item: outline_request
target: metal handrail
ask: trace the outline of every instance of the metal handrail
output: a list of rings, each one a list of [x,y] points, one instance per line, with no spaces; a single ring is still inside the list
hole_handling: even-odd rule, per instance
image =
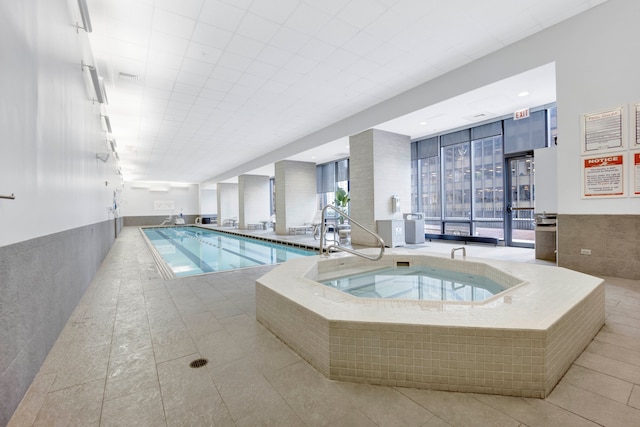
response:
[[[325,232],[326,225],[324,219],[326,210],[330,208],[340,215],[349,219],[350,223],[357,225],[375,238],[380,246],[380,253],[376,256],[370,256],[361,252],[338,245],[329,245],[326,249],[328,255],[331,249],[347,252],[360,257],[373,261],[378,261],[383,257],[385,248],[383,239],[379,235],[375,233],[356,221],[344,212],[339,209],[336,206],[328,204],[322,209],[321,216],[321,221],[319,243],[319,248],[320,256],[325,256],[325,250],[324,246],[325,242]]]

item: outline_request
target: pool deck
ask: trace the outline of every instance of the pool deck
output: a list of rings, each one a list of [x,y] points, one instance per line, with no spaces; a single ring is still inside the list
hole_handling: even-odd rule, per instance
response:
[[[328,380],[255,320],[255,280],[276,267],[266,266],[166,281],[161,279],[136,227],[125,226],[50,353],[8,426],[73,425],[173,426],[198,425],[253,426],[257,425],[300,426],[506,426],[636,426],[640,414],[640,280],[606,278],[607,323],[545,400],[350,383]],[[533,249],[467,245],[467,256],[535,263]],[[415,250],[447,255],[456,244],[435,241]],[[209,359],[207,367],[190,369],[189,362],[201,357]]]
[[[499,258],[504,260],[545,265],[554,265],[556,264],[545,260],[540,260],[532,258],[531,254],[532,249],[524,248],[497,246],[486,244],[465,244],[461,242],[443,241],[429,241],[419,244],[409,244],[403,247],[404,249],[420,251],[427,251],[430,253],[439,253],[449,255],[452,249],[458,247],[466,247],[470,255],[477,258]],[[209,229],[228,232],[250,237],[265,238],[270,240],[298,245],[303,245],[318,249],[319,245],[319,241],[313,238],[312,233],[290,235],[288,234],[276,234],[273,229],[264,230],[258,229],[240,229],[232,227],[225,227],[214,225],[202,225],[198,224],[197,226]],[[351,247],[349,244],[344,246]]]

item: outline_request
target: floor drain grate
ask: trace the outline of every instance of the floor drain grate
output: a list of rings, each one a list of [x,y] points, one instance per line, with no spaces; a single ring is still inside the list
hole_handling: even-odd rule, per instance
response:
[[[191,362],[189,365],[192,368],[199,368],[205,366],[208,362],[208,360],[203,358],[199,359],[197,359]]]

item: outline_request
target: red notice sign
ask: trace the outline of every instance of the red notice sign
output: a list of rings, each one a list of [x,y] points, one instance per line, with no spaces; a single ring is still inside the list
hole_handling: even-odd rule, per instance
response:
[[[624,156],[620,155],[609,155],[611,156],[593,157],[584,159],[584,196],[590,197],[595,196],[619,196],[624,195],[623,176]]]

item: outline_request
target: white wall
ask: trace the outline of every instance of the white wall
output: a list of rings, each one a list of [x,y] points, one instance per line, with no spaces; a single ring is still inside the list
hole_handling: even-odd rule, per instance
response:
[[[535,172],[535,201],[536,213],[540,212],[557,213],[558,207],[558,201],[557,197],[558,191],[558,173],[557,150],[556,145],[550,147],[534,150]]]
[[[199,215],[199,184],[181,185],[172,185],[169,183],[155,183],[125,182],[122,198],[121,212],[122,216],[150,216],[179,215],[181,211],[185,215]],[[165,208],[171,204],[174,208]]]
[[[234,218],[238,220],[239,213],[238,184],[234,183],[217,183],[217,192],[218,224],[222,225],[225,220]]]
[[[201,215],[210,215],[217,214],[217,189],[209,189],[201,188],[200,193],[200,211],[199,211]]]
[[[563,33],[549,32],[547,40],[555,44],[557,81],[558,135],[558,211],[565,214],[638,214],[640,210],[640,198],[581,200],[581,115],[638,102],[640,98],[640,80],[637,73],[640,68],[640,57],[636,54],[638,17],[640,17],[640,2],[629,0],[610,0],[594,10],[580,15],[563,26]],[[625,172],[629,177],[628,168]]]
[[[239,217],[239,228],[247,228],[249,224],[257,224],[270,219],[270,176],[248,175],[240,175],[238,181]]]
[[[101,129],[99,104],[93,102],[81,68],[81,60],[89,64],[95,63],[88,50],[87,34],[72,26],[79,18],[78,7],[70,8],[66,0],[31,1],[4,1],[0,2],[0,116],[0,195],[15,194],[16,200],[0,199],[0,246],[103,221],[113,217],[108,210],[113,201],[113,191],[119,187],[120,181],[113,155],[105,164],[95,158],[96,152],[107,152],[106,136]]]
[[[316,163],[284,160],[275,164],[276,217],[276,234],[288,234],[289,227],[310,224],[317,212],[316,199]]]

